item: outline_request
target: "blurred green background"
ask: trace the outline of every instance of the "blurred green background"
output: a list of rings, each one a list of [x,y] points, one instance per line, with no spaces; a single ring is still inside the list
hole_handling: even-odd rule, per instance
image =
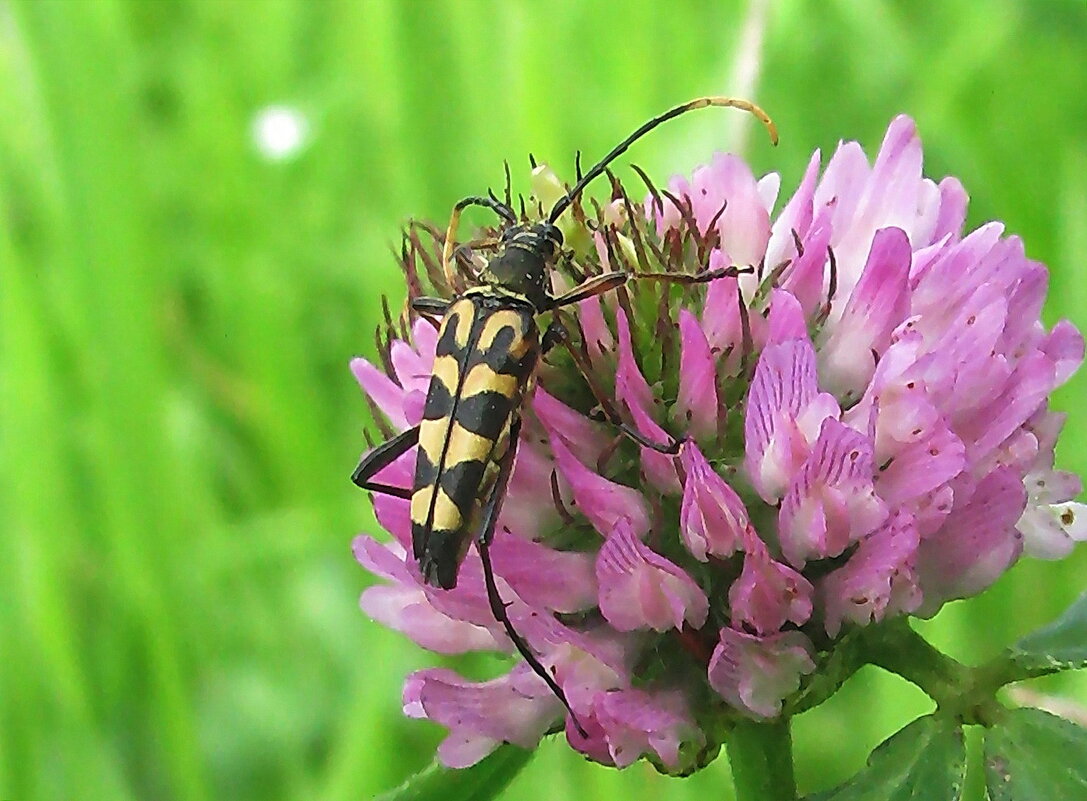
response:
[[[528,151],[571,174],[575,148],[591,160],[646,118],[695,94],[752,92],[782,129],[776,151],[751,130],[749,155],[758,171],[779,170],[787,197],[812,149],[856,137],[873,154],[892,115],[912,113],[925,140],[928,175],[957,174],[972,194],[970,224],[1002,218],[1053,271],[1047,321],[1066,316],[1087,326],[1087,6],[1083,0],[1025,2],[796,0],[767,4],[756,89],[736,66],[748,2],[551,3],[427,1],[0,1],[0,740],[0,799],[344,799],[366,799],[427,763],[441,734],[435,726],[402,719],[398,695],[404,672],[441,661],[364,618],[355,603],[369,579],[349,555],[352,535],[374,527],[366,497],[348,483],[369,417],[346,363],[353,354],[371,355],[381,292],[403,296],[391,250],[408,217],[444,220],[454,200],[500,183],[506,157],[524,190]],[[853,679],[832,703],[797,720],[798,773],[803,787],[823,787],[858,769],[871,746],[929,706],[912,688],[872,670]],[[955,656],[976,661],[1054,615],[1087,584],[1087,547],[1061,564],[1024,563],[980,599],[951,607],[924,629]],[[506,793],[509,799],[731,797],[725,759],[688,782],[664,780],[641,763],[621,773],[586,764],[559,742],[548,742]],[[639,145],[631,157],[660,179],[704,160],[735,137],[739,112],[700,112]],[[299,149],[277,155],[258,144],[261,113],[280,105],[305,127]],[[1059,457],[1065,467],[1087,473],[1087,417],[1070,419]],[[1087,680],[1053,679],[1039,690],[1087,702]],[[1087,377],[1080,375],[1056,402],[1076,414],[1087,396]]]

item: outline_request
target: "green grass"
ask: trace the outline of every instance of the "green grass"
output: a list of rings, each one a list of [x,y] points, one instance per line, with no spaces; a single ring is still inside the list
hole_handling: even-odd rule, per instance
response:
[[[355,603],[368,578],[349,556],[350,537],[374,526],[365,498],[347,483],[369,417],[345,364],[353,354],[370,354],[381,292],[401,293],[390,249],[410,216],[443,220],[454,200],[500,182],[504,157],[525,189],[528,151],[571,172],[575,148],[591,159],[648,116],[699,93],[726,92],[745,3],[631,2],[621,15],[602,3],[412,2],[18,0],[0,7],[0,736],[0,797],[18,799],[365,799],[428,762],[440,732],[399,715],[399,684],[406,670],[439,661],[365,619]],[[757,96],[783,131],[777,151],[752,136],[753,164],[795,183],[811,149],[856,137],[873,153],[891,116],[905,110],[919,122],[930,175],[957,174],[972,193],[971,223],[1001,218],[1053,272],[1047,320],[1067,316],[1087,326],[1087,8],[1081,0],[1043,2],[809,2],[775,4]],[[929,630],[955,656],[977,660],[1055,614],[1082,589],[1087,559],[1084,550],[1059,565],[1024,563],[979,600],[947,609]],[[912,689],[872,672],[854,679],[834,702],[798,721],[799,779],[823,786],[857,769],[871,745],[927,707]],[[509,798],[730,797],[725,760],[685,783],[660,779],[642,764],[621,773],[588,765],[558,742],[550,742],[507,792]],[[660,177],[708,158],[733,112],[704,112],[639,145],[632,157]],[[294,160],[277,164],[259,157],[249,138],[253,115],[272,102],[295,105],[312,121],[311,142]],[[1070,418],[1061,454],[1063,466],[1087,472],[1084,377],[1057,397]],[[1087,701],[1082,676],[1049,688]]]

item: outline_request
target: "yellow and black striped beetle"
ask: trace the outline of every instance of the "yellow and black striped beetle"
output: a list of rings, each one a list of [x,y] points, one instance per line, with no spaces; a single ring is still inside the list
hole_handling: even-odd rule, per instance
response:
[[[426,584],[446,589],[455,587],[459,568],[473,538],[481,558],[490,608],[519,652],[574,716],[562,690],[512,626],[494,580],[489,548],[517,452],[522,405],[532,390],[538,363],[545,352],[565,338],[565,330],[553,319],[541,337],[536,317],[619,287],[631,278],[694,282],[710,281],[726,271],[692,275],[610,272],[595,276],[559,296],[549,294],[550,274],[563,245],[563,236],[555,222],[584,189],[636,140],[666,121],[694,109],[711,106],[736,107],[754,114],[768,129],[776,144],[776,130],[767,115],[753,103],[726,97],[701,97],[676,107],[642,125],[584,174],[552,208],[544,221],[528,224],[520,222],[509,205],[492,197],[468,197],[455,204],[443,249],[443,269],[452,275],[456,231],[462,209],[472,205],[488,207],[504,222],[497,253],[478,274],[478,284],[451,301],[422,297],[411,302],[415,313],[440,321],[435,359],[421,423],[398,435],[364,455],[351,478],[362,489],[390,494],[410,501],[413,554]],[[394,487],[371,480],[375,475],[418,443],[413,488]],[[678,445],[662,446],[647,441],[615,419],[622,430],[644,446],[674,453]]]

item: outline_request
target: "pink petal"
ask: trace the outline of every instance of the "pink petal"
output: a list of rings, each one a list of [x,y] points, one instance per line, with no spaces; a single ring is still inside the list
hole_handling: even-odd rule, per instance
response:
[[[744,559],[743,572],[728,591],[733,626],[738,629],[745,625],[761,635],[774,634],[790,621],[799,626],[811,617],[813,588],[810,582],[790,567],[771,559],[764,546],[748,551]]]
[[[916,438],[908,442],[895,442],[893,450],[888,449],[889,457],[877,477],[876,485],[879,495],[890,505],[902,504],[929,492],[950,481],[966,467],[965,448],[962,442],[939,417],[933,417],[931,426],[926,429],[919,426],[915,428]],[[881,406],[879,412],[881,419],[884,415],[893,416],[905,410],[906,404],[901,403],[886,407]],[[900,419],[918,419],[923,415],[912,415],[907,411]]]
[[[901,114],[893,120],[888,128],[861,198],[846,224],[839,227],[841,209],[836,220],[835,231],[843,230],[843,235],[834,244],[840,267],[839,288],[844,293],[850,293],[856,282],[874,234],[878,229],[892,226],[902,228],[909,236],[914,233],[923,186],[921,172],[922,155],[920,143],[913,120]]]
[[[520,598],[529,605],[566,613],[581,611],[595,606],[597,592],[592,555],[584,553],[555,550],[539,543],[508,535],[495,537],[491,547],[495,572],[503,578]]]
[[[696,445],[688,441],[682,448],[680,457],[686,476],[680,514],[680,531],[687,548],[696,559],[705,563],[710,555],[726,557],[739,548],[744,530],[751,525],[742,501],[733,489],[715,472]]]
[[[405,499],[379,493],[373,493],[373,504],[375,517],[380,525],[393,536],[400,545],[405,548],[410,547],[411,539],[410,502]],[[405,484],[397,484],[401,486],[412,486],[410,481]]]
[[[427,357],[421,355],[407,343],[400,340],[394,340],[390,347],[390,360],[400,385],[406,392],[417,391],[425,395],[428,390],[433,362],[433,356]],[[424,324],[432,330],[431,326]]]
[[[713,354],[727,354],[722,366],[724,374],[731,375],[738,368],[743,345],[743,330],[739,307],[739,283],[735,277],[724,277],[712,281],[707,289],[706,300],[702,314],[702,327]],[[711,257],[710,269],[716,269],[721,260],[715,258],[719,252],[715,250]]]
[[[547,432],[531,424],[523,428],[520,444],[496,531],[512,531],[515,535],[527,540],[539,540],[551,532],[559,522],[559,514],[550,492],[541,492],[540,487],[550,487],[551,477],[556,471],[556,465],[550,454],[545,452],[540,440],[547,442]]]
[[[766,174],[757,181],[757,193],[762,205],[766,210],[768,214],[772,213],[780,191],[781,181],[780,173],[772,172]]]
[[[368,536],[359,536],[353,543],[353,551],[360,564],[375,575],[392,581],[393,585],[376,585],[365,590],[359,602],[363,610],[374,619],[404,634],[423,647],[442,653],[460,653],[470,650],[509,650],[504,638],[498,640],[489,628],[456,615],[456,607],[440,608],[434,605],[417,575],[406,566],[404,548],[398,544],[382,544]],[[494,625],[493,618],[488,614],[482,619]]]
[[[568,716],[565,727],[566,738],[571,747],[593,762],[608,766],[616,766],[614,761],[604,727],[598,720],[594,711],[588,712],[578,709],[578,722],[584,732],[579,731],[573,720]]]
[[[1024,247],[1018,238],[1012,237],[1016,245],[1012,251],[1010,268],[1000,271],[1004,280],[1011,282],[1004,289],[1008,310],[1008,319],[999,344],[1000,351],[1015,356],[1034,344],[1042,333],[1043,329],[1039,319],[1043,307],[1048,286],[1048,271],[1042,263],[1026,259]]]
[[[368,535],[360,535],[352,541],[352,551],[357,561],[365,568],[376,576],[410,586],[414,584],[412,577],[404,562],[405,549],[398,543],[382,543]]]
[[[857,142],[845,142],[840,144],[829,161],[814,194],[814,206],[816,219],[824,208],[832,211],[831,226],[836,235],[830,244],[837,249],[840,237],[847,230],[849,221],[853,218],[856,207],[860,201],[871,170],[866,156]]]
[[[683,570],[642,543],[625,520],[621,520],[601,548],[597,558],[596,573],[600,594],[600,611],[613,627],[620,631],[630,631],[646,628],[662,631],[683,627],[685,621],[697,629],[705,623],[708,612],[708,600],[700,588]]]
[[[768,319],[766,345],[773,345],[792,340],[803,340],[808,338],[807,324],[804,311],[798,300],[786,290],[774,289],[771,294],[770,311]]]
[[[612,764],[618,767],[628,766],[644,754],[654,752],[666,766],[677,769],[680,765],[680,747],[685,744],[692,753],[704,744],[704,737],[688,716],[682,696],[678,693],[650,693],[637,689],[611,690],[600,695],[594,704],[595,718],[603,731]]]
[[[350,367],[363,390],[385,415],[393,426],[401,430],[406,429],[408,425],[403,406],[405,391],[383,372],[363,358],[357,357],[351,360]]]
[[[973,461],[978,460],[995,448],[1031,417],[1041,406],[1056,383],[1053,362],[1040,352],[1036,352],[1021,360],[1008,381],[1004,391],[958,426],[957,432],[967,445],[968,460]]]
[[[578,304],[578,318],[584,337],[585,344],[592,362],[597,365],[604,355],[612,353],[615,347],[614,338],[605,318],[600,297],[591,297]]]
[[[607,536],[623,519],[629,523],[636,536],[641,537],[649,530],[649,512],[646,502],[640,493],[632,488],[609,481],[581,463],[558,437],[552,437],[551,443],[560,473],[569,485],[574,501],[574,505],[589,521],[600,534]]]
[[[794,259],[797,255],[794,240],[794,234],[803,239],[808,232],[813,218],[813,201],[815,188],[818,177],[821,158],[820,152],[816,150],[813,154],[803,177],[796,191],[772,224],[771,234],[766,253],[766,264],[773,267],[787,259]]]
[[[831,573],[822,580],[820,588],[825,604],[825,624],[828,635],[833,638],[838,636],[843,622],[848,621],[861,625],[878,622],[894,614],[914,612],[920,605],[922,598],[915,568],[916,554],[919,543],[919,535],[911,515],[901,512],[891,516],[881,528],[862,540],[846,565]]]
[[[884,228],[875,234],[865,267],[838,320],[826,328],[819,352],[820,373],[824,383],[835,395],[845,401],[858,399],[872,377],[878,357],[889,345],[891,332],[904,320],[909,309],[908,282],[911,259],[911,246],[904,232],[897,228]]]
[[[733,707],[752,717],[768,719],[776,717],[781,711],[783,700],[799,689],[801,677],[813,671],[816,667],[812,657],[813,649],[807,637],[796,631],[783,632],[767,637],[760,637],[724,627],[720,633],[720,641],[714,651],[709,664],[708,675],[711,686]]]
[[[1082,335],[1074,325],[1066,320],[1061,320],[1053,328],[1041,346],[1042,351],[1055,363],[1055,378],[1056,386],[1063,385],[1082,364],[1084,357],[1084,340]]]
[[[400,631],[421,647],[438,653],[455,654],[477,651],[503,651],[508,649],[507,645],[486,628],[453,619],[440,612],[430,604],[424,591],[404,585],[376,585],[364,590],[359,605],[369,617],[395,631]]]
[[[773,504],[783,495],[796,471],[807,457],[809,442],[813,441],[824,420],[829,417],[837,418],[839,411],[836,403],[830,395],[819,392],[815,364],[815,352],[810,340],[802,339],[768,346],[760,356],[747,400],[745,423],[745,466],[752,483],[764,500]]]
[[[728,199],[728,204],[718,223],[722,249],[730,256],[732,263],[740,265],[757,265],[762,261],[770,235],[769,214],[759,195],[757,186],[749,167],[737,156],[730,154],[716,156],[714,162],[717,173],[715,177],[723,197]],[[708,213],[712,216],[720,207],[719,202],[716,209]]]
[[[941,204],[941,192],[935,182],[927,178],[922,178],[917,185],[917,195],[914,213],[914,220],[908,235],[916,247],[920,248],[931,243],[938,224]]]
[[[609,437],[605,434],[600,425],[560,401],[540,387],[537,387],[532,400],[532,410],[546,429],[551,439],[559,438],[581,461],[593,463],[608,444]]]
[[[779,288],[790,293],[800,302],[806,318],[810,319],[825,303],[829,280],[829,269],[830,243],[832,231],[829,212],[825,210],[818,216],[808,232],[802,239],[803,254],[797,256],[789,268],[783,273]]]
[[[868,438],[832,419],[827,419],[808,459],[782,502],[779,518],[779,536],[782,552],[791,563],[799,567],[809,560],[837,556],[850,544],[878,527],[887,516],[887,507],[874,491],[873,445]]]
[[[490,608],[483,582],[482,570],[478,556],[470,554],[461,568],[457,587],[452,590],[441,590],[424,584],[414,561],[407,556],[404,543],[385,546],[366,536],[356,537],[353,543],[354,555],[361,565],[376,575],[404,585],[422,590],[431,606],[449,618],[497,631],[498,625]],[[503,584],[503,588],[508,592],[508,586]]]
[[[710,165],[700,168],[693,174],[689,193],[696,221],[703,233],[724,205],[724,210],[718,218],[717,226],[721,241],[721,248],[736,265],[754,265],[760,263],[764,255],[770,234],[769,214],[751,170],[741,158],[732,154],[716,154]]]
[[[505,741],[527,748],[534,748],[547,730],[561,715],[562,705],[541,680],[533,674],[526,674],[527,666],[519,665],[508,675],[486,682],[470,682],[447,669],[431,669],[418,671],[408,676],[403,691],[404,712],[408,717],[429,719],[449,729],[451,733],[438,749],[439,759],[448,767],[461,768],[473,765]]]
[[[674,411],[697,439],[707,439],[716,436],[719,410],[716,382],[716,365],[708,342],[699,325],[697,318],[688,310],[682,309],[679,315],[681,342],[680,370],[678,398]]]
[[[982,479],[968,501],[956,504],[940,530],[922,541],[919,551],[918,565],[925,602],[918,614],[927,617],[934,613],[944,601],[973,596],[988,586],[1019,558],[1022,548],[1022,539],[1015,526],[1025,507],[1026,493],[1020,478],[1010,468],[999,468]]]
[[[946,236],[950,236],[954,242],[961,238],[962,229],[964,224],[969,197],[961,183],[957,178],[947,177],[939,183],[940,199],[940,204],[938,216],[932,236],[931,241],[935,242]]]

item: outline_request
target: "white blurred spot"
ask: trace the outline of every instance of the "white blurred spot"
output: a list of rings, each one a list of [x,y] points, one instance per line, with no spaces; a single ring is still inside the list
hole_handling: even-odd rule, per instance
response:
[[[292,158],[306,143],[309,132],[309,123],[305,116],[297,109],[286,106],[267,106],[255,115],[252,127],[253,140],[259,152],[267,159],[273,161],[280,161]]]

